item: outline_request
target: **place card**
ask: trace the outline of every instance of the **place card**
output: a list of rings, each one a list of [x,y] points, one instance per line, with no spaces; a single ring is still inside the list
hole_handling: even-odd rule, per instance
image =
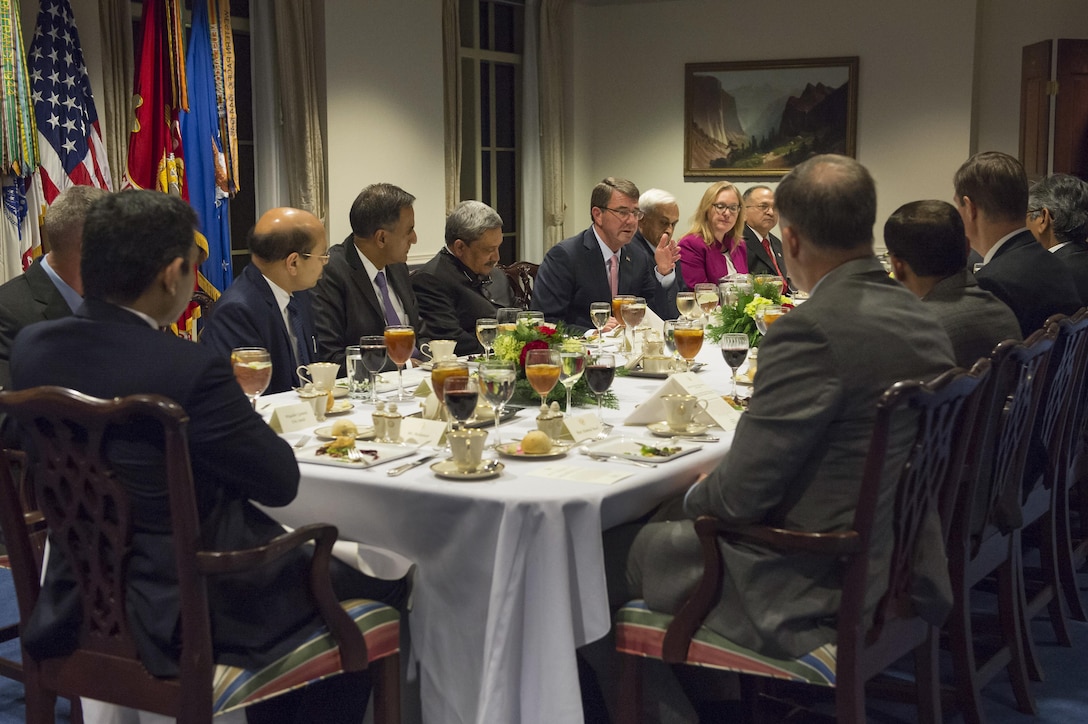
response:
[[[719,391],[702,382],[694,373],[687,372],[672,375],[651,398],[637,407],[625,421],[625,425],[644,425],[665,420],[665,409],[660,397],[667,394],[689,394],[706,401],[707,409],[696,417],[696,422],[707,424],[716,424],[727,432],[736,428],[742,413],[724,400]]]
[[[557,463],[535,468],[533,475],[539,477],[605,485],[610,485],[629,477],[632,473],[610,470],[601,466],[591,466],[566,463]]]
[[[446,429],[446,423],[443,421],[423,419],[419,417],[404,417],[401,423],[401,439],[403,443],[422,446],[434,446],[439,445]]]
[[[287,433],[315,426],[318,422],[314,414],[313,406],[307,401],[298,402],[274,407],[268,424],[277,433]]]
[[[595,438],[602,430],[602,424],[601,420],[596,413],[591,412],[578,415],[564,417],[564,424],[566,431],[574,442],[581,442],[586,440]]]

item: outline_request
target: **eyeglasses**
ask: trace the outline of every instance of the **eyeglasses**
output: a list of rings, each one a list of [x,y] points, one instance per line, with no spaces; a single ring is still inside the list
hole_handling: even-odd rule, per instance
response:
[[[622,221],[626,221],[633,217],[637,220],[644,219],[645,213],[639,209],[633,210],[624,208],[618,209],[614,209],[607,207],[598,207],[611,212],[617,215]]]
[[[321,260],[323,264],[328,264],[331,255],[327,253],[322,255],[312,254],[313,253],[300,252],[299,255],[308,258],[315,257]]]
[[[756,209],[762,213],[772,213],[776,210],[774,204],[768,203],[763,203],[756,205],[748,205],[744,208],[751,209]]]
[[[736,214],[739,210],[740,206],[736,204],[714,203],[711,206],[720,213],[727,213]]]

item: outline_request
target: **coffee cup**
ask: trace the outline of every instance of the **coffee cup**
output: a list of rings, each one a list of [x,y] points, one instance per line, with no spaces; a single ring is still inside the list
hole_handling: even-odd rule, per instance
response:
[[[307,365],[300,365],[296,371],[300,381],[304,384],[308,383],[320,390],[328,392],[334,387],[339,369],[339,364],[327,362],[318,362]]]
[[[682,394],[668,394],[662,396],[661,399],[665,407],[666,421],[670,429],[679,432],[684,432],[688,431],[698,415],[707,409],[707,402],[692,395]]]
[[[420,350],[423,354],[429,357],[434,361],[440,361],[455,358],[456,340],[432,340],[420,346]]]
[[[449,432],[447,436],[452,454],[452,459],[460,473],[470,473],[475,471],[480,467],[488,433],[484,430],[474,429],[463,429]]]
[[[645,372],[654,374],[670,372],[672,367],[672,358],[664,355],[653,355],[647,354],[642,359],[642,368]]]

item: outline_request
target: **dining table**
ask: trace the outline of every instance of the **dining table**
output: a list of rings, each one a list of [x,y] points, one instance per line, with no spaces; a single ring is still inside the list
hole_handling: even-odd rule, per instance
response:
[[[503,458],[503,471],[493,479],[466,481],[439,478],[426,463],[394,478],[385,473],[399,462],[360,469],[318,464],[299,452],[301,477],[298,495],[290,505],[268,511],[290,527],[320,520],[338,526],[340,538],[390,550],[414,562],[409,622],[409,676],[418,676],[419,705],[415,710],[426,724],[568,724],[583,723],[576,648],[605,636],[612,626],[606,588],[602,533],[609,528],[640,518],[665,499],[685,491],[700,474],[712,470],[728,450],[732,433],[710,427],[714,441],[688,442],[695,450],[652,467],[640,467],[625,459],[594,460],[574,445],[564,457],[535,460]],[[611,386],[619,409],[604,408],[603,420],[613,426],[608,439],[628,437],[667,445],[668,440],[652,437],[646,426],[625,426],[626,417],[663,387],[665,379],[619,375]],[[730,372],[716,346],[707,341],[697,358],[700,381],[728,392]],[[504,442],[517,440],[536,426],[536,409],[529,406],[499,428]],[[295,391],[261,397],[258,408],[268,417],[277,405],[299,401]],[[361,426],[370,424],[374,406],[362,400],[354,400],[347,416]],[[315,431],[304,429],[282,434],[291,443]],[[416,384],[425,372],[407,371],[406,382]],[[594,406],[576,407],[570,414],[596,413]],[[416,459],[433,448],[414,451],[400,463]]]

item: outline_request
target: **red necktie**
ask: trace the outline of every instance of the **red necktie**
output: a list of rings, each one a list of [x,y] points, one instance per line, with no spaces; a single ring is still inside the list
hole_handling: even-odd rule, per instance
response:
[[[782,278],[785,283],[785,279],[777,263],[776,257],[773,251],[768,238],[762,238],[762,245],[771,260],[775,271],[778,276]]]

